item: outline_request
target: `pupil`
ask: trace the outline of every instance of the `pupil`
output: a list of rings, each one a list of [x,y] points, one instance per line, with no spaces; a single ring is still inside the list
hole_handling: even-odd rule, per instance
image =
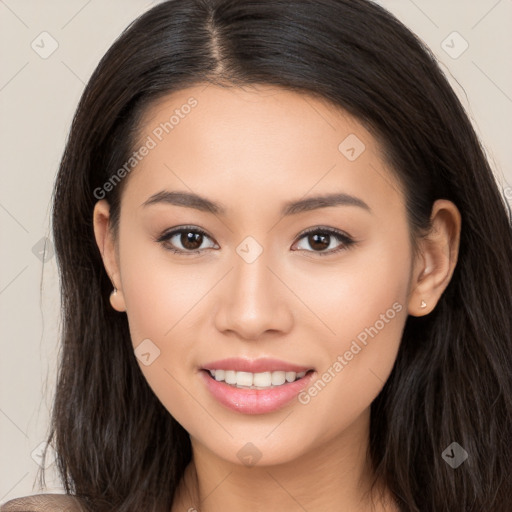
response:
[[[181,242],[184,247],[190,250],[196,250],[201,246],[202,240],[202,234],[198,233],[187,232],[187,233],[182,234],[182,239]],[[183,239],[184,235],[186,239]],[[196,244],[197,246],[193,245]],[[199,242],[198,244],[196,243]]]
[[[312,248],[320,249],[324,249],[328,247],[329,246],[329,242],[328,240],[330,235],[327,235],[315,234],[310,236],[310,244]],[[323,240],[319,243],[318,241],[319,239]],[[312,239],[313,241],[312,243],[311,241]]]

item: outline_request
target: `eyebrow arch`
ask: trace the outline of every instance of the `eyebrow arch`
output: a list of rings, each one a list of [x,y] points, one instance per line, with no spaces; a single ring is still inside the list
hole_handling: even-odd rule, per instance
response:
[[[332,194],[325,194],[288,202],[284,205],[281,211],[281,216],[287,216],[296,214],[321,208],[337,206],[357,206],[371,213],[371,208],[360,198],[344,193],[334,193]],[[187,207],[218,215],[226,215],[227,209],[222,205],[197,194],[193,193],[176,191],[168,191],[164,190],[150,196],[142,205],[144,207],[155,204],[161,203]]]

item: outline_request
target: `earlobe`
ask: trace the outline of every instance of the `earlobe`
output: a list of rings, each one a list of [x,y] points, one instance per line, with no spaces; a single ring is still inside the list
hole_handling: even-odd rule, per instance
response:
[[[114,309],[119,312],[123,312],[126,311],[126,305],[125,307],[124,297],[121,291],[117,289],[114,284],[114,288],[110,295],[110,303],[113,309]],[[112,277],[111,280],[112,282]]]
[[[110,228],[110,205],[106,200],[102,199],[97,202],[94,208],[93,217],[93,225],[96,242],[100,252],[106,272],[112,282],[113,290],[110,296],[111,307],[120,312],[126,311],[125,303],[120,280],[119,266],[116,251],[115,241]]]
[[[418,241],[419,248],[414,267],[408,309],[409,314],[413,316],[423,316],[430,313],[434,309],[442,294],[450,282],[457,262],[460,238],[461,218],[459,210],[451,201],[441,199],[434,202],[431,217],[431,230]]]

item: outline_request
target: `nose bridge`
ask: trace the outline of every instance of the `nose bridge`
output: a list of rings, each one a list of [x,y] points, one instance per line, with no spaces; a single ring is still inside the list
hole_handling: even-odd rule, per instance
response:
[[[270,251],[265,250],[252,236],[248,236],[237,246],[236,251],[238,258],[235,258],[234,281],[235,293],[251,300],[259,298],[265,298],[269,291],[269,272],[268,268]]]
[[[269,259],[270,251],[265,249],[253,236],[247,236],[236,248],[236,256],[234,260],[235,267],[232,278],[232,286],[230,291],[233,295],[233,299],[236,299],[235,305],[240,305],[240,313],[246,316],[263,313],[263,309],[271,310],[269,302],[273,300],[270,292],[273,287],[271,280],[272,275],[267,267],[270,263]]]
[[[247,236],[236,248],[233,260],[233,270],[227,280],[226,287],[223,292],[220,307],[217,311],[217,327],[221,330],[231,330],[236,331],[244,338],[256,338],[263,332],[267,330],[288,330],[291,317],[282,294],[282,290],[277,289],[281,284],[268,267],[272,267],[271,257],[271,250],[266,250],[253,236]]]

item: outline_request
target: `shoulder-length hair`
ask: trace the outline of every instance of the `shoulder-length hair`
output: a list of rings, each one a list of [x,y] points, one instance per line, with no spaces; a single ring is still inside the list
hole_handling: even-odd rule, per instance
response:
[[[386,483],[403,511],[510,512],[512,450],[512,233],[509,208],[496,183],[482,147],[464,109],[428,47],[389,12],[368,0],[169,0],[154,7],[131,24],[108,50],[87,84],[75,116],[54,187],[53,232],[61,279],[62,312],[62,350],[48,442],[56,448],[58,468],[67,493],[83,497],[94,511],[168,511],[191,454],[190,437],[157,399],[142,375],[133,352],[126,315],[112,310],[109,304],[111,285],[95,242],[92,212],[100,189],[132,155],[141,116],[152,101],[174,91],[202,83],[233,86],[268,84],[318,96],[354,116],[380,143],[384,157],[404,188],[411,235],[418,238],[428,227],[433,202],[440,197],[453,201],[463,216],[459,256],[453,277],[432,313],[423,317],[408,316],[393,371],[371,407],[370,454],[376,477]],[[442,452],[455,441],[470,454],[465,463],[455,470],[443,460]],[[110,204],[114,233],[119,219],[119,205],[125,179],[105,196]]]

